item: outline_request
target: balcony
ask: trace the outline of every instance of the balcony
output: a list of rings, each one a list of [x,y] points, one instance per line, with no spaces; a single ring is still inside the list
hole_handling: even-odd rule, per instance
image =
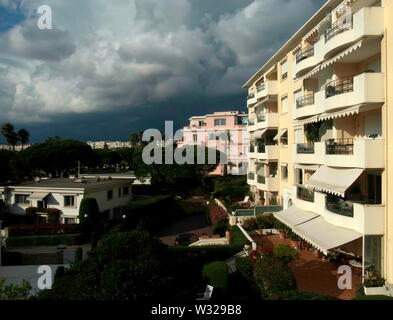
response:
[[[324,162],[324,157],[325,149],[324,151],[325,146],[324,142],[315,142],[317,143],[299,144],[295,144],[294,147],[294,160],[296,163],[309,164],[323,164]]]
[[[255,92],[251,91],[253,92],[249,92],[247,98],[247,106],[249,107],[256,103],[257,101],[256,97],[255,96]]]
[[[276,177],[270,177],[258,176],[262,178],[257,182],[257,187],[260,191],[261,190],[272,192],[278,192],[279,190],[280,182],[279,184],[279,179]]]
[[[300,200],[308,202],[314,202],[314,191],[308,189],[300,185],[298,185],[297,188],[297,198]]]
[[[256,98],[257,100],[273,95],[277,95],[278,93],[278,81],[276,80],[269,80],[261,84],[257,87]]]
[[[258,175],[257,178],[257,183],[260,184],[266,184],[266,177],[261,175]]]
[[[278,128],[279,124],[279,114],[277,113],[262,113],[256,116],[258,117],[248,126],[248,131],[252,131],[261,130],[267,128]]]
[[[368,139],[370,138],[362,139],[350,139],[332,139],[326,142],[325,159],[325,165],[338,167],[369,168],[369,169],[376,168],[385,168],[384,155],[384,139]]]
[[[299,109],[308,106],[314,105],[314,93],[310,93],[312,94],[307,94],[297,99],[296,100],[296,109]]]
[[[336,109],[341,108],[358,105],[360,104],[383,103],[385,99],[384,94],[384,77],[382,73],[363,73],[353,77],[347,77],[335,80],[327,84],[326,83],[325,92],[324,111],[332,111]]]
[[[312,116],[324,112],[325,91],[320,91],[315,93],[308,93],[297,99],[295,103],[294,108],[293,118],[298,119],[307,117]]]
[[[354,211],[353,202],[344,200],[345,199],[332,195],[328,194],[326,197],[326,209],[336,214],[337,214],[348,217],[353,217],[354,215]]]
[[[296,58],[294,62],[293,68],[296,79],[297,78],[302,76],[324,60],[324,47],[325,43],[321,39],[313,45],[304,48],[296,53]]]
[[[339,19],[330,27],[325,31],[324,38],[324,59],[328,59],[346,47],[365,37],[374,37],[383,35],[384,31],[384,8],[380,7],[365,7],[352,15],[348,15]]]
[[[249,172],[248,175],[248,179],[250,180],[254,180],[255,178],[255,174],[251,172]]]
[[[251,156],[249,156],[259,160],[276,160],[279,158],[279,154],[280,150],[278,145],[261,145],[257,147],[255,148],[257,148],[255,153]]]

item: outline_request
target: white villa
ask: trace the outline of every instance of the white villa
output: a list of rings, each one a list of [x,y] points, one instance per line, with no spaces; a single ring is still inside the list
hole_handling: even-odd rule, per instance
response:
[[[41,208],[45,209],[50,208],[55,208],[61,211],[60,220],[61,223],[78,223],[78,217],[81,200],[84,198],[96,198],[100,211],[104,217],[112,219],[118,219],[122,217],[121,207],[129,204],[132,198],[132,184],[133,180],[104,178],[85,178],[81,179],[69,178],[60,178],[58,179],[44,179],[37,181],[24,182],[19,184],[0,186],[0,202],[7,206],[12,214],[24,215],[26,208],[31,207]],[[45,217],[45,212],[39,214]]]

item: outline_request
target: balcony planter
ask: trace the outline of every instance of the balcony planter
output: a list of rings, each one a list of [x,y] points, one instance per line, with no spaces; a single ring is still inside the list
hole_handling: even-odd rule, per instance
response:
[[[364,283],[364,291],[366,295],[386,295],[388,294],[388,290],[386,289],[385,284],[386,280],[379,276],[378,275],[367,278]]]
[[[381,287],[364,287],[364,291],[365,295],[387,295],[387,290],[385,286]]]

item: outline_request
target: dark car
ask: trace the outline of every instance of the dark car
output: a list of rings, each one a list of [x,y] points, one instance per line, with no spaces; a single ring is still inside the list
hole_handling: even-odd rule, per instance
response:
[[[187,233],[189,234],[180,234],[175,240],[175,245],[187,246],[190,244],[195,242],[199,240],[199,239],[198,235],[194,234],[193,234]]]

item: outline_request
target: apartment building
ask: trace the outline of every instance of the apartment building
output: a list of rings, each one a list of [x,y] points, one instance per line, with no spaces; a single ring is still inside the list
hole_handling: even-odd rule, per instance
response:
[[[362,258],[362,270],[372,263],[386,280],[388,284],[393,284],[393,197],[390,191],[393,187],[393,165],[393,149],[388,147],[393,141],[393,113],[388,106],[393,104],[393,0],[330,0],[299,29],[243,86],[248,89],[248,98],[250,145],[248,180],[256,200],[262,204],[282,204],[285,210],[274,215],[310,244],[324,253],[338,249]]]
[[[90,178],[77,179],[73,178],[58,178],[56,179],[45,179],[34,181],[29,181],[17,184],[8,184],[0,187],[0,203],[8,207],[11,214],[25,215],[27,208],[32,207],[40,209],[48,209],[53,208],[60,210],[60,223],[79,223],[78,219],[80,204],[83,198],[95,198],[102,216],[108,219],[121,219],[121,208],[129,204],[132,199],[132,179]],[[46,220],[47,214],[45,210],[39,211],[39,209],[37,214]]]
[[[178,147],[189,145],[199,145],[218,150],[226,155],[226,162],[219,165],[211,174],[224,175],[224,174],[239,175],[245,175],[247,172],[247,150],[249,143],[247,127],[248,119],[248,115],[239,111],[226,111],[222,112],[216,112],[203,116],[194,116],[189,119],[189,125],[184,127],[182,140],[177,142]]]

